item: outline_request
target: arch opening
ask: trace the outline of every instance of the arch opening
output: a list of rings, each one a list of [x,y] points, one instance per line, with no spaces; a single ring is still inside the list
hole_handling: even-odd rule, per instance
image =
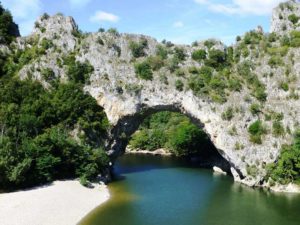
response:
[[[190,124],[197,127],[205,136],[201,137],[204,139],[199,142],[202,146],[194,146],[199,148],[197,149],[191,149],[191,152],[185,152],[188,153],[180,156],[183,157],[197,164],[202,167],[207,168],[212,168],[215,166],[220,168],[228,174],[231,175],[231,166],[230,162],[226,160],[222,154],[222,150],[217,149],[211,140],[211,137],[208,135],[202,122],[197,119],[190,114],[184,111],[179,107],[175,105],[161,105],[163,106],[158,106],[141,110],[140,112],[133,115],[122,117],[118,122],[112,129],[110,135],[110,140],[107,144],[108,152],[113,162],[120,156],[124,154],[129,142],[134,134],[141,129],[141,126],[145,126],[145,121],[154,116],[161,113],[170,113],[170,115],[179,115],[189,121]],[[163,148],[165,146],[159,146]]]

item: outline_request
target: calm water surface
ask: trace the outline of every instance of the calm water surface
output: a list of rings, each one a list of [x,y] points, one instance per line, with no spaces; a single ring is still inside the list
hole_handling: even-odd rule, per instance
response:
[[[215,175],[212,171],[191,166],[184,162],[170,158],[162,158],[153,156],[135,155],[125,155],[120,159],[116,165],[115,172],[118,180],[109,185],[111,196],[110,200],[106,203],[97,208],[87,215],[80,223],[80,225],[300,225],[300,195],[286,194],[275,194],[258,189],[253,189],[234,183],[232,178],[222,175]]]

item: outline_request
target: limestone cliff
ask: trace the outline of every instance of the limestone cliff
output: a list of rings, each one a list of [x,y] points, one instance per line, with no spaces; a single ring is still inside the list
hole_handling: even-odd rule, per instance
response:
[[[31,36],[18,38],[14,45],[15,49],[31,49],[35,46],[43,46],[48,41],[47,48],[41,56],[34,58],[20,69],[19,75],[23,80],[27,77],[41,81],[46,88],[50,88],[51,84],[42,74],[43,69],[47,68],[52,70],[56,79],[64,83],[68,80],[64,60],[68,55],[73,54],[78,62],[87,62],[93,66],[94,71],[85,85],[85,90],[91,94],[104,109],[112,126],[111,139],[107,144],[109,154],[116,157],[125,150],[128,138],[137,128],[142,119],[151,113],[163,110],[179,111],[188,116],[196,123],[204,129],[223,157],[229,161],[235,180],[250,185],[260,185],[265,183],[265,166],[269,163],[274,162],[280,153],[281,145],[291,143],[293,131],[299,126],[300,116],[299,112],[300,58],[299,46],[286,47],[282,46],[283,36],[293,29],[298,29],[298,19],[291,19],[290,15],[300,16],[298,3],[291,1],[274,10],[271,31],[277,34],[264,34],[261,29],[252,31],[237,39],[237,43],[233,47],[228,47],[215,40],[204,41],[195,43],[191,46],[187,45],[174,45],[168,42],[160,43],[149,36],[126,34],[120,34],[114,30],[103,32],[83,34],[79,32],[76,24],[72,18],[58,14],[51,17],[44,15],[36,22],[36,26]],[[204,50],[208,58],[216,50],[230,54],[232,59],[230,64],[224,66],[223,70],[216,69],[212,71],[212,77],[216,79],[198,91],[192,85],[193,77],[198,78],[195,74],[208,60],[197,60],[194,53],[198,50]],[[135,65],[148,60],[158,66],[152,69],[152,79],[142,79],[138,76]],[[251,140],[249,132],[249,126],[259,119],[264,125],[264,131],[262,135],[262,144]],[[133,43],[138,44],[145,43],[140,55],[134,56],[132,49]],[[167,57],[155,64],[158,49],[165,49]],[[274,120],[276,120],[284,132],[275,133]],[[180,53],[185,55],[174,63]],[[273,119],[277,115],[281,119]],[[246,77],[244,69],[248,71]]]

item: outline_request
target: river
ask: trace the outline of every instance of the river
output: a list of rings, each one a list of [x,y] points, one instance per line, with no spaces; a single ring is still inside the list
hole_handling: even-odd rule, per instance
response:
[[[300,225],[300,195],[294,194],[276,194],[260,189],[253,189],[240,184],[234,183],[232,178],[228,176],[213,173],[211,170],[199,168],[191,163],[181,160],[172,158],[143,155],[125,155],[119,159],[115,166],[116,181],[108,185],[111,195],[111,199],[87,215],[80,223],[80,225]]]

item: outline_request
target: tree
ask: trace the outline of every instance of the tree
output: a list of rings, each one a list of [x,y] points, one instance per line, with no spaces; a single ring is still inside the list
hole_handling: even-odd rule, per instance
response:
[[[1,4],[0,2],[0,44],[8,44],[12,41],[14,37],[20,36],[19,32],[18,27],[13,21],[13,19],[11,13],[7,10],[5,10]]]
[[[207,55],[206,51],[202,49],[201,49],[194,51],[192,54],[192,59],[196,61],[200,61],[199,62],[205,59],[206,59],[206,55]]]
[[[138,63],[134,65],[135,69],[135,72],[138,77],[142,79],[148,80],[152,80],[153,78],[153,73],[151,67],[151,66],[148,61],[143,61],[145,62]]]

